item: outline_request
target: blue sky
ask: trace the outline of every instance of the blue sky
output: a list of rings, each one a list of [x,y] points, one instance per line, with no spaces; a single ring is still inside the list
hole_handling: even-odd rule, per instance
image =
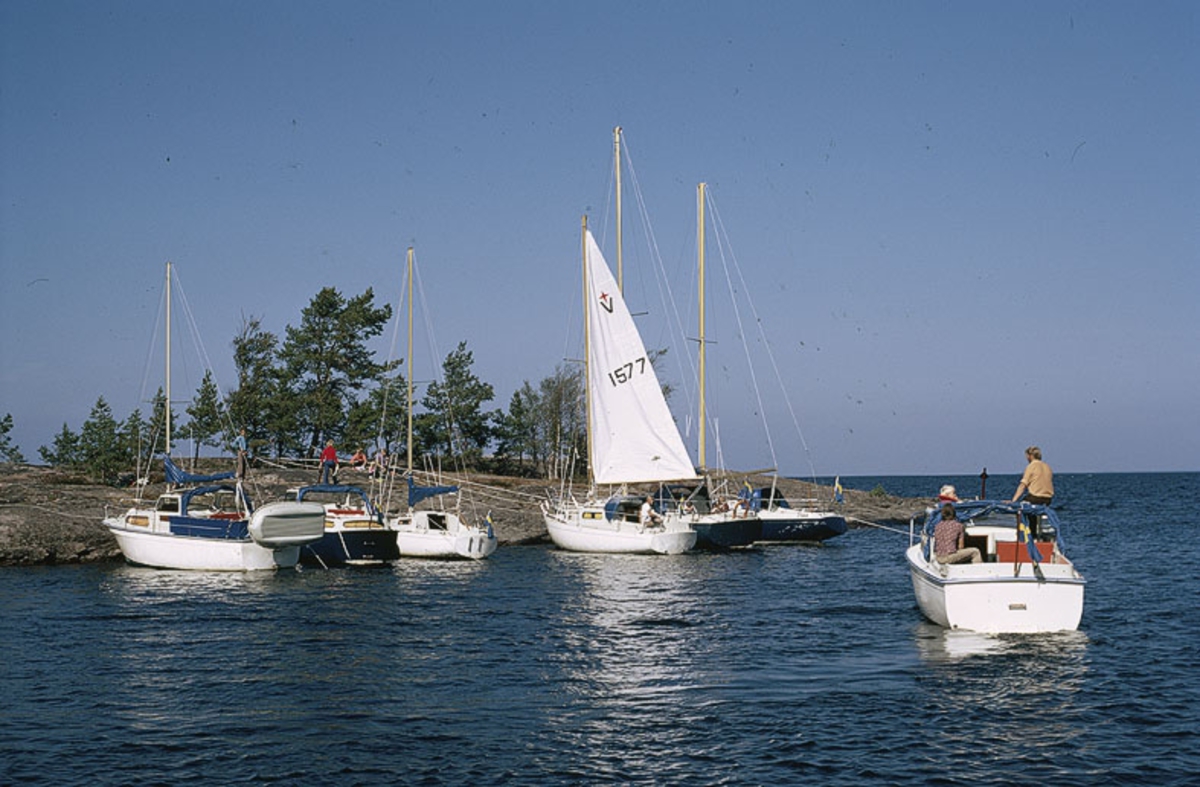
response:
[[[158,382],[146,364],[167,260],[175,263],[219,383],[234,382],[229,344],[247,315],[280,335],[322,286],[397,302],[406,247],[415,245],[433,345],[416,358],[417,379],[464,339],[502,408],[519,384],[549,376],[579,333],[579,216],[609,228],[613,126],[621,125],[674,298],[694,337],[695,187],[707,181],[787,389],[786,402],[763,360],[756,367],[776,456],[767,453],[757,405],[710,250],[710,407],[717,409],[725,465],[825,474],[1020,472],[1024,446],[1037,442],[1057,471],[1200,470],[1200,100],[1200,44],[1195,3],[616,2],[611,4],[406,2],[0,2],[0,412],[14,415],[13,439],[31,460],[65,423],[77,431],[100,394],[123,419]],[[626,293],[651,346],[674,345],[652,269],[626,230]],[[662,371],[678,390],[671,404],[682,424],[692,419],[686,355],[696,344],[679,341]],[[200,371],[174,385],[192,390]]]

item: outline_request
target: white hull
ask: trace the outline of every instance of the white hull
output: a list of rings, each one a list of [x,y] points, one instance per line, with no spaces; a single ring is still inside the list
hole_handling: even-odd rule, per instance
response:
[[[171,530],[171,514],[151,509],[132,509],[121,516],[106,518],[104,522],[116,539],[125,558],[132,563],[152,568],[213,571],[254,571],[296,566],[301,545],[320,539],[324,531],[324,508],[318,504],[290,502],[266,504],[253,513],[248,526],[249,536],[241,538],[226,538],[182,535]]]
[[[276,549],[268,549],[250,540],[224,540],[179,536],[166,533],[155,533],[129,529],[110,519],[104,521],[114,535],[123,554],[130,563],[154,568],[211,571],[241,571],[264,570],[295,566],[299,557],[299,546],[293,546]]]
[[[1070,562],[1056,553],[1055,562],[1044,561],[1039,564],[1043,579],[1037,577],[1032,563],[993,562],[945,565],[925,560],[920,542],[909,547],[906,554],[917,604],[923,615],[934,623],[950,629],[961,629],[985,633],[1040,633],[1077,630],[1081,619],[1085,581]]]
[[[543,504],[544,519],[552,541],[561,549],[578,552],[625,554],[679,554],[691,550],[696,545],[697,533],[686,524],[674,517],[668,518],[664,527],[643,528],[640,524],[622,521],[611,521],[605,518],[603,506],[568,506],[561,510],[552,510]]]
[[[491,555],[497,548],[497,538],[484,529],[464,524],[458,516],[451,512],[438,512],[418,511],[394,520],[390,525],[396,532],[397,545],[401,557],[440,559],[484,559]]]

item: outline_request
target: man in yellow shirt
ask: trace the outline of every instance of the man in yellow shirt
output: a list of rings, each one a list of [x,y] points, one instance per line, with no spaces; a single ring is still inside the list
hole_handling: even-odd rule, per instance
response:
[[[1026,449],[1025,454],[1028,464],[1011,502],[1017,502],[1026,491],[1025,501],[1029,503],[1047,505],[1051,503],[1054,494],[1052,469],[1042,459],[1041,449],[1035,445]]]

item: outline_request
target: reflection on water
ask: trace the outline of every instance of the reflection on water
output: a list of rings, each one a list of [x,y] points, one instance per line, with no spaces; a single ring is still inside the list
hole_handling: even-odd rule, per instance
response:
[[[1198,542],[1178,538],[1180,516],[1144,513],[1138,486],[1110,499],[1133,501],[1115,517],[1083,518],[1090,506],[1076,508],[1078,550],[1091,582],[1079,633],[990,636],[942,629],[922,621],[902,558],[906,535],[859,528],[819,549],[770,548],[725,555],[591,556],[535,547],[504,548],[482,562],[403,561],[390,568],[236,574],[156,571],[116,565],[0,570],[0,697],[0,782],[63,784],[255,783],[438,784],[998,784],[1193,783],[1200,767],[1195,734],[1200,663],[1191,644]],[[1176,550],[1172,570],[1130,572],[1129,554],[1153,554],[1169,541]],[[1068,477],[1065,494],[1085,500]]]

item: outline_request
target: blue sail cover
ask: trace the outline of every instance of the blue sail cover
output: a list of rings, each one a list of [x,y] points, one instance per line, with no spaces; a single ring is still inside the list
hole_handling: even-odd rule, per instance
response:
[[[234,471],[208,475],[199,475],[186,472],[173,463],[168,455],[164,460],[164,470],[167,483],[175,485],[202,483],[231,479],[235,477]]]
[[[459,490],[457,486],[417,486],[414,481],[411,475],[407,477],[408,489],[408,503],[411,508],[424,500],[438,495],[455,493]]]

